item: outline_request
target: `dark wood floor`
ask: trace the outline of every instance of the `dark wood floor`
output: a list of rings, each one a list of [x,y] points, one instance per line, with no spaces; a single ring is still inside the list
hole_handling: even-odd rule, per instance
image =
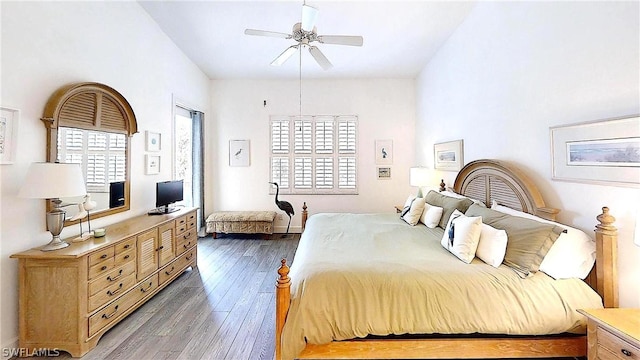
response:
[[[299,234],[284,237],[278,234],[269,241],[247,236],[227,236],[216,239],[209,237],[198,239],[198,268],[184,273],[171,284],[103,336],[96,348],[84,356],[82,360],[149,359],[185,359],[272,360],[274,352],[275,306],[275,283],[281,258],[287,258],[291,263],[299,240]],[[71,359],[66,352],[53,359]]]

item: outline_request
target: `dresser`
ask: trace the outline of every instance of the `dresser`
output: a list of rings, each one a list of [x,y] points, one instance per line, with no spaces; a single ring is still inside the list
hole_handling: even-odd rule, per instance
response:
[[[640,360],[640,309],[620,308],[603,308],[605,309],[577,310],[588,318],[588,327],[587,331],[588,343],[588,360]]]
[[[147,301],[189,267],[196,268],[197,252],[196,208],[185,208],[176,212],[157,216],[141,215],[106,227],[106,236],[77,243],[56,251],[44,252],[36,248],[12,255],[19,263],[19,348],[45,348],[65,350],[75,357],[80,357],[95,347],[98,341],[103,334]]]

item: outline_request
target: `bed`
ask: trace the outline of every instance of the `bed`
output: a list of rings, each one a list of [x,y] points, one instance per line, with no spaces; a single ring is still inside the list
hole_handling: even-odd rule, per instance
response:
[[[574,357],[586,355],[585,319],[575,311],[579,308],[617,307],[617,286],[615,276],[615,254],[616,232],[607,208],[603,208],[596,230],[596,265],[584,282],[578,279],[554,280],[540,271],[523,279],[507,266],[491,267],[474,258],[469,264],[456,260],[435,241],[424,241],[442,237],[444,230],[440,228],[430,229],[424,226],[411,227],[401,222],[395,214],[318,214],[309,218],[291,270],[283,258],[276,287],[276,359],[308,358],[325,359],[329,358],[356,359]],[[468,164],[458,173],[453,191],[490,205],[494,201],[516,210],[553,221],[559,210],[547,207],[533,183],[515,165],[495,160],[478,160]],[[514,309],[503,314],[502,308]]]

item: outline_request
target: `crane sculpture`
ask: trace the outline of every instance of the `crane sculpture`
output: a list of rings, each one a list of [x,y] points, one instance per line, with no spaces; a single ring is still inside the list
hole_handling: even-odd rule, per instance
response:
[[[289,217],[289,222],[287,228],[286,234],[288,234],[290,224],[292,216],[292,215],[296,214],[294,212],[293,206],[289,202],[285,201],[279,201],[278,198],[279,191],[279,187],[278,183],[274,182],[270,182],[270,184],[275,185],[277,190],[276,192],[275,199],[275,203],[279,209],[285,212]]]

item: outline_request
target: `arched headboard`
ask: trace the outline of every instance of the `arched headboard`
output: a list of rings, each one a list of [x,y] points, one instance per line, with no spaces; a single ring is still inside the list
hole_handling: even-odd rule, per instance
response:
[[[558,209],[546,207],[545,203],[539,191],[532,181],[518,168],[504,161],[485,159],[481,159],[469,163],[462,168],[456,178],[454,185],[455,192],[482,201],[490,208],[493,201],[505,206],[550,220],[555,220]]]

